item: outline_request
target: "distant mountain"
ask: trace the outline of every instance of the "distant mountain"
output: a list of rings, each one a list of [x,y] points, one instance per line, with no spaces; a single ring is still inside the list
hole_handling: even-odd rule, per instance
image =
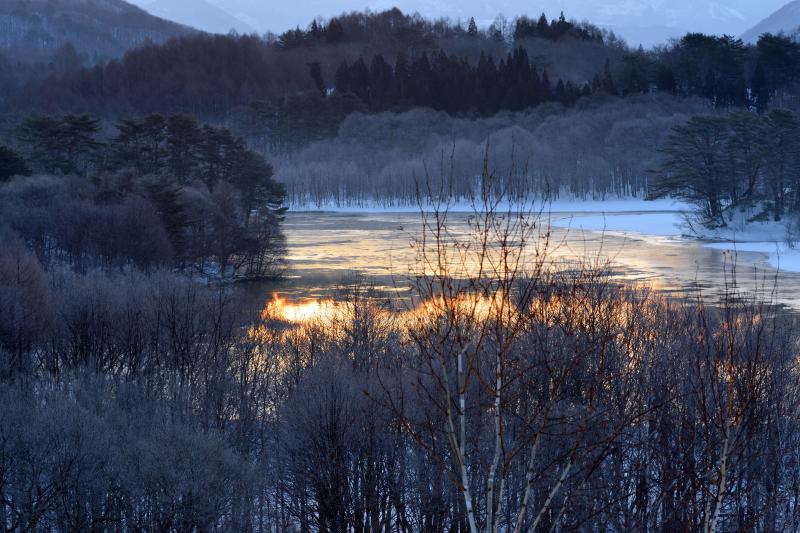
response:
[[[796,0],[787,4],[752,28],[742,35],[742,39],[748,42],[757,42],[759,37],[765,33],[770,33],[777,34],[781,32],[791,34],[800,30],[800,0]]]
[[[252,33],[256,31],[254,27],[226,11],[205,0],[133,0],[138,6],[154,15],[211,33],[225,34],[232,30],[242,33]]]
[[[105,59],[119,57],[128,50],[149,41],[160,43],[172,37],[196,33],[193,29],[153,16],[135,6],[121,0],[0,0],[0,52],[17,60],[47,60],[67,43],[71,43],[83,62],[95,63]]]

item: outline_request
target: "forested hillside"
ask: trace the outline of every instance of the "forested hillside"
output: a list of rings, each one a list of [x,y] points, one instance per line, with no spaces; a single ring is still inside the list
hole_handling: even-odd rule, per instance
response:
[[[290,30],[279,36],[194,35],[131,50],[120,59],[82,69],[63,51],[46,76],[32,75],[31,81],[14,80],[14,69],[7,64],[4,135],[13,145],[15,126],[29,113],[89,112],[110,124],[122,117],[180,113],[232,129],[265,157],[280,160],[278,178],[286,183],[294,201],[330,202],[364,201],[369,194],[383,196],[379,191],[388,180],[394,184],[386,189],[406,198],[417,173],[413,161],[435,157],[465,139],[480,145],[508,128],[547,131],[549,116],[585,117],[585,110],[603,109],[606,135],[576,133],[590,158],[569,156],[571,169],[549,154],[530,161],[531,180],[551,190],[577,194],[642,193],[653,177],[660,134],[651,127],[638,146],[639,162],[621,163],[610,153],[619,142],[613,137],[633,113],[652,114],[658,127],[670,127],[678,117],[671,111],[663,115],[664,106],[700,113],[745,109],[757,112],[796,106],[800,76],[800,45],[788,36],[763,35],[754,46],[731,37],[691,34],[651,51],[630,48],[613,35],[590,24],[571,21],[563,14],[555,18],[523,16],[480,29],[473,19],[460,25],[446,20],[432,21],[393,10],[379,13],[352,13],[325,20],[315,20],[305,29]],[[403,125],[415,142],[427,137],[424,157],[418,152],[405,159],[403,171],[375,151],[381,166],[362,167],[347,125],[356,121],[384,124],[392,121],[391,115],[419,108],[445,113],[445,123],[454,116],[465,125],[440,140],[415,133],[413,124]],[[543,136],[533,146],[525,136],[517,135],[517,156],[527,158],[563,141]],[[457,176],[457,190],[466,195],[475,176]],[[348,173],[336,160],[340,155],[359,168]],[[519,118],[531,113],[544,118],[541,126]],[[397,142],[391,149],[404,151],[420,144]],[[354,187],[355,182],[370,183],[370,192]],[[311,170],[324,161],[325,172]],[[559,131],[570,131],[569,123]]]
[[[0,4],[0,52],[6,53],[16,61],[49,61],[58,50],[69,44],[76,54],[77,65],[91,65],[122,56],[125,52],[147,42],[162,43],[173,37],[195,33],[192,29],[158,18],[122,0],[61,0],[57,2],[46,0],[7,0]]]
[[[794,0],[786,4],[743,34],[742,39],[747,42],[757,42],[758,38],[765,33],[778,34],[784,34],[792,36],[800,32],[800,2]]]
[[[272,168],[227,129],[199,125],[192,117],[151,115],[142,119],[121,120],[110,138],[99,137],[100,124],[88,115],[54,117],[32,116],[17,128],[21,154],[0,145],[0,223],[6,238],[23,239],[36,254],[38,261],[47,268],[65,267],[83,273],[100,268],[125,270],[135,268],[147,271],[166,267],[194,276],[221,278],[265,277],[278,275],[283,251],[283,239],[280,227],[284,189],[272,179]]]

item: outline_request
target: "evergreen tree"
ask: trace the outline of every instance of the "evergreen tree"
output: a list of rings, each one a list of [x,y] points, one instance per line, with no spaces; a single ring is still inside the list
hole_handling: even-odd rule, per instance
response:
[[[389,107],[390,101],[392,96],[393,78],[393,73],[392,69],[381,54],[377,54],[373,59],[370,66],[369,79],[370,101],[372,109],[380,111]]]
[[[309,74],[317,89],[320,93],[323,98],[327,96],[327,91],[323,77],[321,67],[320,61],[313,61],[307,65],[309,69]]]
[[[751,83],[752,93],[752,97],[757,110],[759,113],[763,113],[768,109],[771,97],[771,94],[767,84],[765,69],[761,59],[759,59],[756,66]]]
[[[705,80],[702,91],[702,95],[710,100],[714,101],[717,95],[717,80],[716,75],[713,69],[709,68],[706,73]]]
[[[41,170],[50,173],[73,174],[85,174],[92,163],[101,145],[95,138],[100,128],[97,120],[88,115],[66,115],[60,118],[33,116],[28,118],[18,127],[18,138],[28,149],[30,161]]]
[[[432,88],[432,69],[427,55],[424,51],[412,64],[411,84],[412,84],[411,94],[415,105],[422,106],[431,106],[433,101]]]
[[[641,47],[636,53],[630,54],[624,57],[623,62],[622,82],[623,90],[623,95],[645,93],[649,91],[649,82],[648,78],[649,62],[644,50]]]
[[[557,102],[561,103],[566,105],[569,101],[565,85],[563,80],[559,80],[556,86],[554,93],[554,97]]]
[[[673,71],[669,67],[664,65],[659,68],[656,84],[659,91],[667,92],[671,94],[677,94],[677,85]]]
[[[479,31],[475,20],[474,17],[470,17],[470,20],[468,25],[467,34],[471,37],[475,37],[478,35]]]
[[[363,57],[359,57],[349,70],[349,75],[350,91],[359,97],[365,104],[370,105],[370,78],[369,71],[364,61]]]
[[[399,52],[396,59],[394,70],[394,93],[393,97],[396,102],[401,105],[405,105],[408,101],[410,95],[411,79],[411,73],[407,57],[405,53]]]
[[[613,75],[610,64],[610,60],[606,59],[602,81],[602,89],[607,93],[611,95],[618,96],[619,94],[616,85],[614,81]]]
[[[784,89],[800,80],[800,44],[788,36],[765,34],[759,40],[757,46],[758,57],[752,83],[754,95],[758,99],[757,106],[762,111],[766,110],[769,103],[778,93],[780,89]]]
[[[169,179],[162,177],[155,177],[145,182],[145,194],[155,207],[164,225],[169,241],[178,257],[183,256],[185,249],[186,230],[189,224],[189,220],[181,196],[181,187]]]
[[[196,120],[192,117],[184,115],[172,115],[167,121],[166,131],[167,159],[169,172],[180,184],[187,183],[196,164],[196,151],[200,135],[200,131]]]
[[[14,176],[20,175],[25,176],[30,175],[30,170],[22,157],[7,146],[0,145],[0,182],[6,181]]]
[[[550,34],[550,24],[545,14],[543,12],[538,20],[536,28],[537,28],[537,35],[542,38],[548,38]]]
[[[335,44],[342,43],[345,39],[345,33],[343,28],[341,24],[338,19],[332,18],[329,22],[325,30],[325,37],[328,43]]]
[[[545,69],[543,72],[540,87],[541,85],[541,101],[544,102],[552,100],[552,87],[547,70]]]
[[[316,19],[312,21],[309,30],[309,36],[316,42],[320,41],[324,33],[322,29],[318,23]]]
[[[112,140],[109,164],[117,168],[134,168],[141,174],[152,174],[161,172],[165,166],[166,156],[166,119],[161,115],[155,114],[141,119],[126,119],[117,124],[118,135]]]
[[[336,92],[339,94],[344,94],[352,91],[351,85],[350,68],[346,61],[343,61],[336,70],[334,83]]]

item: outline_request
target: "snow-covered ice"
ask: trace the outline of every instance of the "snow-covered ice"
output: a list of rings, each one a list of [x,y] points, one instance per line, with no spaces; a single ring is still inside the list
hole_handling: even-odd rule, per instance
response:
[[[653,201],[648,201],[638,198],[618,198],[602,200],[589,200],[571,198],[549,201],[531,201],[526,206],[535,210],[553,214],[570,213],[642,213],[680,211],[688,208],[685,204],[669,199],[664,199]],[[381,202],[369,201],[359,205],[338,206],[334,203],[295,205],[291,206],[290,211],[297,212],[365,213],[415,213],[420,211],[420,207],[414,203],[408,204],[388,205]],[[473,206],[468,200],[461,200],[450,203],[447,207],[450,212],[473,212]],[[498,206],[501,210],[508,209],[509,203]],[[431,210],[434,206],[430,204],[424,206],[426,211]]]
[[[666,237],[677,236],[681,234],[681,226],[683,219],[681,212],[641,212],[635,213],[617,214],[613,213],[584,215],[578,215],[568,218],[554,219],[552,224],[557,227],[590,231],[598,231],[606,233],[634,233],[645,235]]]
[[[603,200],[586,200],[570,198],[544,202],[533,202],[528,205],[550,219],[552,226],[574,230],[635,235],[680,239],[691,235],[691,230],[683,215],[692,208],[684,203],[669,199],[651,201],[635,198],[619,198]],[[785,272],[800,272],[800,249],[794,249],[784,242],[786,230],[773,224],[749,224],[745,226],[710,232],[693,238],[712,242],[705,246],[712,249],[762,254],[770,266]],[[421,209],[416,205],[385,206],[375,202],[368,202],[361,206],[338,207],[334,205],[292,207],[292,212],[325,212],[355,214],[387,213],[416,213]],[[472,212],[473,206],[467,200],[448,204],[449,212]],[[500,210],[509,208],[507,204],[499,206]],[[428,205],[424,209],[431,210],[434,206]]]
[[[776,269],[787,272],[800,272],[800,250],[791,248],[786,243],[776,242],[734,242],[729,241],[707,244],[706,247],[711,249],[724,250],[745,253],[759,253],[767,256],[770,266]]]

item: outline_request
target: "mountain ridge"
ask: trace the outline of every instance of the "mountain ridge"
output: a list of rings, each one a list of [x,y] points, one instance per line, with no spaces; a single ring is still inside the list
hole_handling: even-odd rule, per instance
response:
[[[224,34],[232,30],[247,34],[256,32],[255,28],[235,15],[213,3],[205,0],[134,0],[135,4],[153,15],[170,20],[211,33]]]
[[[47,60],[69,43],[83,62],[92,64],[119,57],[128,50],[148,42],[161,43],[178,36],[194,34],[197,30],[154,16],[124,0],[62,0],[55,2],[44,0],[20,0],[0,3],[0,51],[19,60],[39,61]]]
[[[788,3],[747,31],[741,36],[744,41],[753,43],[757,42],[760,36],[765,33],[770,33],[774,34],[783,33],[793,33],[800,30],[800,0],[795,0]]]

